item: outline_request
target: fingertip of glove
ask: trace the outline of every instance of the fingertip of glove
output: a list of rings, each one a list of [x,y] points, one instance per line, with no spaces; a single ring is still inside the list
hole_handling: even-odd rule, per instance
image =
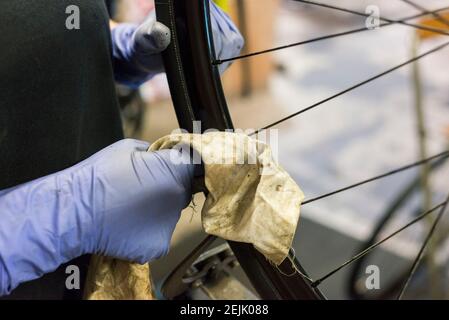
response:
[[[171,41],[171,33],[169,28],[163,24],[159,22],[155,22],[151,29],[150,34],[154,42],[155,48],[156,49],[162,51],[166,49],[169,45]]]

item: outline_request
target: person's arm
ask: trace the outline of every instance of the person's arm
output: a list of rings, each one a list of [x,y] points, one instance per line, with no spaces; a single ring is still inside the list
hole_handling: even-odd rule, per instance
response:
[[[194,169],[189,156],[174,150],[167,150],[152,153],[146,152],[149,144],[134,140],[123,140],[106,148],[88,159],[71,168],[7,190],[0,191],[0,296],[9,293],[22,282],[34,279],[54,270],[61,264],[86,253],[94,253],[136,262],[144,263],[165,255],[168,251],[171,237],[182,210],[191,200],[191,186],[194,174]]]
[[[143,83],[164,70],[161,54],[167,47],[171,40],[171,31],[164,25],[156,21],[156,16],[154,10],[145,22],[140,25],[125,23],[119,23],[111,22],[111,27],[113,54],[114,73],[117,82],[135,88],[139,87]],[[231,19],[217,6],[211,0],[210,4],[215,46],[216,52],[218,59],[225,59],[238,55],[242,49],[244,44],[244,39]],[[231,62],[223,63],[219,68],[222,74],[229,66]]]

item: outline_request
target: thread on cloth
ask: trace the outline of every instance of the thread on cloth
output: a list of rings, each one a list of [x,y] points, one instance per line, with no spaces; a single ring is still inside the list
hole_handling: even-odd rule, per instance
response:
[[[292,273],[288,274],[282,271],[279,267],[279,266],[273,264],[276,269],[283,275],[287,277],[291,277],[295,275],[295,274],[299,274],[304,278],[308,280],[308,281],[312,283],[315,281],[308,276],[301,272],[297,266],[295,262],[296,254],[294,248],[290,248],[288,256],[287,255],[286,259],[290,260],[291,266],[294,270]]]
[[[190,219],[189,223],[192,223],[194,215],[197,214],[197,206],[198,206],[195,202],[194,194],[193,196],[192,194],[191,202],[189,206],[192,210]]]

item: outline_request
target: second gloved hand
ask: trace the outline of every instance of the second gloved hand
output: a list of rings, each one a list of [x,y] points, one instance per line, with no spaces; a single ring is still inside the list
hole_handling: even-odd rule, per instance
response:
[[[172,234],[182,211],[190,202],[192,193],[191,188],[195,170],[189,156],[176,150],[164,150],[156,152],[147,152],[148,143],[134,140],[122,140],[106,148],[84,161],[66,170],[0,192],[0,295],[8,293],[20,283],[34,279],[54,270],[61,264],[87,253],[95,253],[130,261],[144,263],[165,255],[168,251]]]
[[[114,71],[115,77],[118,82],[133,88],[136,88],[151,78],[158,73],[163,72],[163,63],[161,53],[167,48],[171,41],[171,33],[168,27],[157,21],[155,12],[152,12],[144,23],[140,25],[125,23],[119,24],[112,29],[112,40]],[[238,29],[229,16],[225,13],[212,1],[210,1],[210,8],[211,22],[217,59],[221,60],[233,57],[239,55],[244,45],[244,40]],[[219,65],[220,73],[224,73],[227,68],[232,64],[232,60]]]
[[[113,28],[111,32],[112,40],[114,71],[115,77],[118,82],[135,88],[153,77],[155,74],[163,72],[163,64],[162,57],[160,53],[167,48],[171,40],[171,34],[169,28],[157,21],[154,12],[139,26],[135,24],[126,23],[122,23]]]
[[[86,174],[95,174],[92,195],[93,199],[94,231],[95,237],[92,244],[88,251],[126,260],[136,261],[142,263],[147,262],[167,254],[174,229],[180,217],[181,210],[189,204],[192,194],[191,188],[194,174],[194,168],[188,155],[184,155],[175,150],[163,150],[159,152],[147,152],[149,145],[144,142],[133,140],[124,140],[107,148],[91,160],[91,164],[86,169]]]

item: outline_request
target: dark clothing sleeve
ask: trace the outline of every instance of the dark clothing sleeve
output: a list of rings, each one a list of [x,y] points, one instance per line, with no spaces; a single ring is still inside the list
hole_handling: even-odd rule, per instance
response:
[[[0,190],[8,188],[70,167],[123,137],[119,110],[116,98],[112,67],[110,34],[107,8],[103,0],[0,0],[0,184]],[[18,288],[12,297],[20,298],[61,298],[65,287],[65,267],[52,274]],[[80,9],[80,29],[68,30],[65,22],[71,15],[65,9],[74,4]]]

